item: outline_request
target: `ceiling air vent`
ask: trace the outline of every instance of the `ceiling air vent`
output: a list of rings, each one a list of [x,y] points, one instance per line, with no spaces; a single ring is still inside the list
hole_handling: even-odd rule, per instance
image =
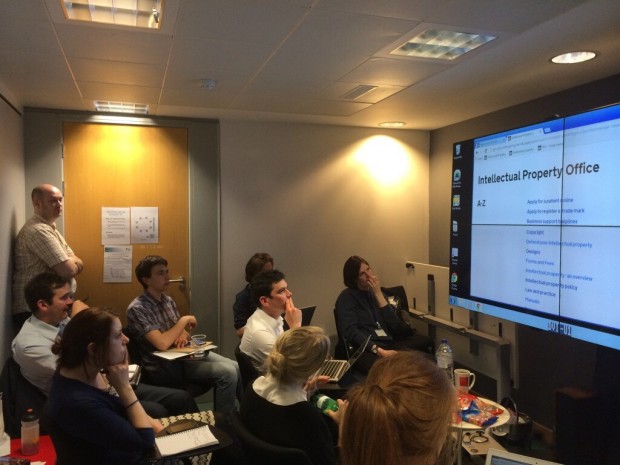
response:
[[[356,100],[362,96],[367,94],[377,88],[379,86],[367,85],[360,85],[340,97],[346,100]]]

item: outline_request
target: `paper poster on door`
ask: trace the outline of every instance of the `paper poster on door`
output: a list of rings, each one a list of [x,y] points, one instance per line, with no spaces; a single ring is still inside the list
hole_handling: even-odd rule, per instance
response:
[[[132,246],[104,246],[104,264],[103,283],[130,283],[132,278]]]
[[[103,245],[115,245],[130,244],[130,208],[126,207],[102,207],[102,225],[101,230],[102,236],[101,240]]]
[[[158,207],[131,207],[131,243],[159,243],[158,220]]]

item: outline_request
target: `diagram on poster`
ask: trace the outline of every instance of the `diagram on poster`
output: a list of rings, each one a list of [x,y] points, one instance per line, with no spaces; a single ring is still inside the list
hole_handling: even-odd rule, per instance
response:
[[[158,207],[131,207],[131,242],[135,244],[138,243],[159,243],[158,220]]]

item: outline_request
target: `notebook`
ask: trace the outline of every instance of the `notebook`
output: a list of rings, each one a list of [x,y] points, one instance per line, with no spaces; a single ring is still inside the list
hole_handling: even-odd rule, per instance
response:
[[[179,358],[185,357],[199,352],[208,351],[218,347],[210,342],[207,342],[199,346],[191,346],[176,348],[169,349],[164,351],[154,351],[153,355],[169,360],[173,360]]]
[[[301,325],[304,326],[310,326],[316,307],[317,306],[307,306],[309,307],[304,307],[300,309],[302,313],[302,321]]]
[[[318,376],[329,376],[329,382],[338,382],[353,365],[362,354],[367,346],[371,336],[369,335],[366,340],[354,353],[349,360],[326,360]]]
[[[487,453],[485,465],[560,465],[560,464],[518,454],[505,451],[496,450],[491,448]]]
[[[182,420],[172,424],[164,430],[168,432],[156,437],[155,441],[159,454],[163,457],[169,456],[196,449],[218,444],[219,442],[212,432],[208,425],[197,422],[191,421],[200,426],[178,432],[174,432],[177,425],[180,430],[184,427]]]

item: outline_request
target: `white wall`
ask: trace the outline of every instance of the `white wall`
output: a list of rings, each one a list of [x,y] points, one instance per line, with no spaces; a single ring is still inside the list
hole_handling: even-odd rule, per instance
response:
[[[313,323],[324,327],[329,334],[335,334],[333,306],[342,287],[342,266],[349,256],[356,254],[368,259],[385,286],[404,284],[406,279],[405,260],[428,261],[428,133],[420,131],[396,131],[311,125],[224,121],[220,123],[221,170],[221,339],[224,353],[231,354],[238,341],[233,328],[232,306],[235,294],[244,286],[244,266],[254,252],[268,252],[274,257],[276,267],[285,272],[296,306],[318,305]],[[402,179],[382,185],[374,178],[385,169]],[[359,158],[369,157],[379,164],[369,172],[360,165]]]
[[[11,314],[12,244],[17,232],[25,220],[25,211],[24,192],[25,188],[23,146],[23,127],[21,115],[4,100],[0,98],[0,200],[0,235],[0,301],[4,310],[0,319],[0,332],[2,343],[0,347],[0,360],[4,361],[9,354],[10,342],[13,336]]]

